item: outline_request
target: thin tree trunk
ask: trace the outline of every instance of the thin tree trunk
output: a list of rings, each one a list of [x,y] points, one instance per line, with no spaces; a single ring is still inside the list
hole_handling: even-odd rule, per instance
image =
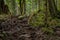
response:
[[[26,6],[25,0],[20,0],[20,11],[23,16],[26,12],[26,9],[25,4]]]
[[[8,6],[4,4],[4,0],[0,0],[0,13],[4,12],[2,13],[8,13],[9,9],[8,11]]]
[[[48,27],[48,5],[47,0],[45,0],[45,27]]]
[[[56,16],[57,12],[57,7],[55,3],[55,0],[48,0],[49,8],[49,10],[53,18]]]

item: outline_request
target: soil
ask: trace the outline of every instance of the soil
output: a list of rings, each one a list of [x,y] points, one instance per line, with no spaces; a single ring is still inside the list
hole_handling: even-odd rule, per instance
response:
[[[0,21],[0,40],[60,40],[60,28],[56,27],[55,29],[54,27],[54,33],[52,34],[42,31],[42,27],[41,26],[37,27],[33,27],[27,23],[28,18],[23,18],[19,19],[15,17],[11,17],[13,18],[10,18],[4,21]]]

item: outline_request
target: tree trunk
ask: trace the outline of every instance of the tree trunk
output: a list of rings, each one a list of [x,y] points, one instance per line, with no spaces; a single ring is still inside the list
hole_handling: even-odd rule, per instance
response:
[[[48,0],[49,7],[49,11],[50,11],[52,17],[54,18],[56,16],[57,12],[57,7],[55,3],[55,0]]]
[[[25,0],[20,0],[20,9],[21,15],[24,15],[26,12],[25,4],[26,6]]]
[[[8,11],[8,6],[4,4],[4,0],[0,0],[0,13],[8,13],[9,9]]]

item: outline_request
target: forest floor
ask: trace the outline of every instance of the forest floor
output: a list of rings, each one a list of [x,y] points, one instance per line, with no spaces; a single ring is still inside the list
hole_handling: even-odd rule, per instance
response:
[[[32,27],[31,25],[27,24],[27,18],[17,19],[19,18],[13,17],[6,20],[7,21],[3,21],[1,22],[0,20],[0,40],[60,40],[60,28],[57,28],[59,27],[52,29],[55,31],[53,32],[55,33],[51,34],[47,32],[42,31],[42,27],[41,26],[39,27]]]

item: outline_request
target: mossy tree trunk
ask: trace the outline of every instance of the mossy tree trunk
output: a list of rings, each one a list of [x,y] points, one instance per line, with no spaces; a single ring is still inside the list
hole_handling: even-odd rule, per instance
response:
[[[2,13],[6,13],[7,14],[9,10],[8,11],[8,6],[4,4],[4,0],[0,0],[0,15]]]
[[[48,0],[49,8],[49,12],[50,10],[51,15],[53,18],[56,17],[58,9],[57,11],[57,5],[55,4],[55,0]]]
[[[26,5],[25,0],[20,0],[20,9],[21,15],[24,15],[26,12]]]

